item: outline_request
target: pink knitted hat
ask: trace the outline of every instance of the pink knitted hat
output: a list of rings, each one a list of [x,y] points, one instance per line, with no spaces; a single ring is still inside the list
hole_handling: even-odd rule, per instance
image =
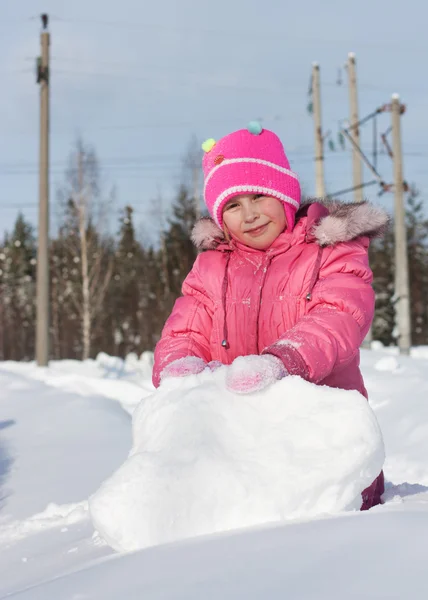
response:
[[[262,128],[258,122],[251,122],[247,129],[238,130],[216,141],[212,139],[206,140],[202,146],[205,153],[203,159],[204,183],[204,196],[207,207],[216,224],[221,228],[223,224],[222,213],[224,206],[229,199],[240,194],[263,194],[277,198],[283,202],[287,221],[288,229],[292,230],[294,226],[295,214],[300,204],[301,196],[300,184],[297,175],[292,172],[282,144],[277,135],[270,131]]]

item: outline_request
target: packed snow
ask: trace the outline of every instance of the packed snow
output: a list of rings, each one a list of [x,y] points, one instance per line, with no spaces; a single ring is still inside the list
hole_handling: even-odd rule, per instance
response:
[[[212,372],[208,369],[198,375],[166,379],[159,389],[140,403],[133,416],[133,445],[130,457],[90,500],[90,510],[95,527],[103,538],[118,551],[129,551],[168,542],[245,527],[361,508],[361,492],[371,484],[384,466],[384,450],[382,436],[375,416],[364,397],[360,393],[315,386],[297,377],[288,377],[261,391],[243,396],[229,392],[225,386],[226,366]]]
[[[270,597],[327,600],[350,598],[424,598],[428,592],[425,553],[428,524],[428,348],[413,348],[410,357],[401,357],[397,351],[374,343],[372,351],[362,350],[362,366],[370,398],[370,409],[357,393],[318,389],[295,378],[276,383],[268,400],[264,393],[236,397],[224,390],[221,370],[165,385],[156,394],[150,380],[153,355],[129,356],[125,361],[102,354],[94,361],[58,361],[45,370],[26,363],[0,362],[0,598],[12,597],[26,600],[150,598],[225,599]],[[312,497],[312,511],[292,512],[294,506],[288,479],[295,476],[297,451],[308,450],[314,459],[309,485],[327,485],[321,476],[340,477],[332,442],[344,457],[339,487],[346,497],[331,493],[327,505]],[[385,449],[384,469],[387,482],[384,504],[364,513],[351,509],[360,489],[382,462],[382,438]],[[176,522],[170,525],[154,521],[147,535],[142,517],[152,510],[152,515],[169,514]],[[107,525],[117,548],[147,547],[141,551],[118,553],[105,542]],[[117,529],[100,506],[102,497],[115,510],[120,522]],[[346,456],[345,434],[359,440],[355,456]],[[234,516],[228,495],[244,502],[245,510]],[[130,473],[122,490],[116,483],[125,469]],[[283,478],[273,482],[283,456]],[[301,408],[307,427],[298,422],[299,397]],[[285,493],[282,508],[278,499],[281,484]],[[121,511],[117,501],[128,498],[128,505]],[[164,505],[152,505],[160,491]],[[134,493],[144,488],[140,506]],[[355,469],[355,487],[350,484],[352,465]],[[188,514],[183,511],[186,495],[190,501]],[[288,426],[289,446],[283,441]],[[309,440],[320,443],[316,452]],[[263,502],[269,488],[274,494]],[[326,469],[322,456],[331,463]]]

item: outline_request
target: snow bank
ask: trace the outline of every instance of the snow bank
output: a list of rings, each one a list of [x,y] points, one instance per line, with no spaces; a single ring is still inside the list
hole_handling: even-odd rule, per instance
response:
[[[8,543],[22,539],[28,536],[45,530],[72,525],[87,518],[87,513],[88,509],[86,500],[82,502],[65,505],[58,505],[54,503],[49,504],[44,511],[24,520],[11,522],[0,529],[0,544],[6,542]]]
[[[27,519],[44,511],[49,504],[61,505],[75,503],[88,498],[111,472],[122,464],[128,455],[131,442],[131,420],[118,403],[113,401],[94,390],[93,379],[85,380],[78,372],[73,383],[71,372],[68,381],[63,372],[49,375],[50,369],[41,368],[39,372],[24,363],[2,365],[0,372],[0,424],[9,425],[0,431],[0,528],[3,523]],[[126,394],[130,384],[124,382],[122,395]],[[37,373],[47,381],[41,381],[34,378]]]
[[[377,361],[374,368],[380,371],[392,371],[390,372],[397,371],[400,367],[400,365],[396,357],[392,356],[386,356]]]
[[[96,358],[95,362],[104,373],[104,377],[114,379],[126,376],[129,379],[131,374],[135,376],[132,378],[139,381],[144,380],[151,380],[152,371],[154,362],[154,353],[150,351],[145,351],[139,356],[135,353],[129,353],[125,359],[109,355],[104,352],[99,352]]]
[[[424,359],[402,355],[398,356],[398,368],[391,364],[387,370],[388,363],[384,363],[383,359],[389,357],[384,352],[362,352],[361,361],[365,383],[370,399],[370,404],[375,412],[382,431],[385,442],[386,461],[384,467],[386,479],[395,484],[408,483],[428,486],[428,390],[427,363]],[[379,363],[385,368],[379,369]]]
[[[396,356],[400,355],[400,351],[398,346],[384,346],[379,340],[375,340],[371,342],[370,347],[373,351],[391,355]],[[410,349],[410,356],[417,359],[428,360],[428,346],[412,346]]]
[[[383,440],[375,416],[365,399],[359,393],[314,386],[296,377],[286,378],[263,392],[244,396],[231,394],[224,387],[225,367],[213,373],[209,371],[182,379],[167,379],[156,392],[142,400],[133,415],[133,447],[129,457],[89,500],[89,510],[95,527],[103,539],[118,551],[128,551],[205,534],[359,508],[362,490],[369,485],[382,469],[384,458]]]
[[[383,507],[359,515],[297,523],[284,527],[269,527],[157,547],[140,552],[106,558],[99,552],[78,564],[78,553],[66,554],[67,569],[56,563],[57,555],[51,557],[51,573],[36,571],[28,578],[31,561],[10,566],[21,575],[21,582],[5,587],[3,572],[0,585],[6,592],[1,597],[5,600],[283,600],[419,600],[428,597],[428,586],[426,562],[426,541],[428,534],[427,510],[418,509],[410,502],[393,510]],[[38,556],[46,554],[46,546],[40,541]]]

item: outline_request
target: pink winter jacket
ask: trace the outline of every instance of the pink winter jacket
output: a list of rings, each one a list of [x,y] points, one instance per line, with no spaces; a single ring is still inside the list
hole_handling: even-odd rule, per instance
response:
[[[207,361],[216,360],[229,365],[237,356],[270,353],[280,358],[288,372],[316,384],[349,390],[357,390],[368,398],[359,366],[360,358],[359,348],[370,327],[374,314],[375,295],[372,286],[372,274],[368,261],[369,238],[380,235],[387,225],[388,217],[385,212],[367,203],[347,204],[331,201],[304,204],[296,215],[296,225],[292,232],[284,231],[266,251],[260,251],[235,242],[226,243],[221,230],[209,219],[201,219],[195,227],[192,237],[197,246],[205,251],[198,256],[182,287],[183,296],[177,300],[156,347],[152,382],[158,387],[162,370],[172,361],[187,356],[197,356]],[[362,511],[380,503],[384,487],[383,472],[362,494]]]
[[[351,204],[324,201],[304,204],[296,216],[296,225],[292,232],[284,231],[266,251],[256,250],[236,242],[226,243],[220,229],[209,219],[202,219],[196,226],[192,237],[199,248],[208,250],[200,254],[182,286],[183,296],[177,300],[156,347],[152,382],[158,387],[161,372],[170,362],[185,356],[197,356],[207,361],[216,360],[228,365],[239,355],[270,353],[280,358],[288,372],[317,384],[358,391],[367,396],[359,366],[359,348],[369,329],[374,315],[374,292],[372,288],[372,273],[368,263],[369,238],[378,235],[386,226],[388,218],[385,212],[367,203]]]

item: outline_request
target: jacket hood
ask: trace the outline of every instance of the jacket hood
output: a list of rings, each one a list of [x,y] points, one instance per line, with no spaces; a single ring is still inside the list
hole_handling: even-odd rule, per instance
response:
[[[371,239],[382,236],[387,229],[390,219],[385,210],[368,202],[354,203],[346,203],[342,201],[326,199],[310,199],[302,203],[296,215],[296,227],[301,220],[306,217],[306,239],[316,243],[320,246],[332,246],[341,242],[347,242],[363,236]],[[191,238],[195,246],[200,250],[214,250],[221,244],[227,243],[223,232],[210,217],[203,217],[196,222],[192,231]]]

